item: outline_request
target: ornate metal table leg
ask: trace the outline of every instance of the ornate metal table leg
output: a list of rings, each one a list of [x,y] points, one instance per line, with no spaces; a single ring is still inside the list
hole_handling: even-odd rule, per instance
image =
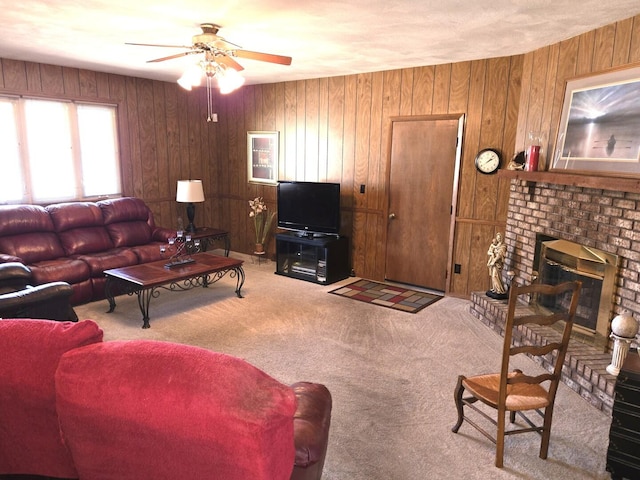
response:
[[[243,298],[242,294],[241,293],[241,289],[244,283],[245,278],[245,274],[241,265],[233,269],[237,277],[237,286],[235,292],[239,298]]]
[[[205,237],[201,239],[200,240],[200,252],[207,252],[210,244],[212,243],[212,239],[209,237]]]
[[[156,290],[156,288],[152,288],[150,289],[144,289],[136,292],[139,306],[143,317],[143,324],[142,328],[145,329],[150,328],[149,317],[149,308],[150,302],[152,297],[156,297],[160,294]]]
[[[229,234],[226,234],[224,237],[225,249],[225,256],[228,257],[229,257],[230,245],[230,241]]]
[[[106,313],[111,313],[115,310],[116,304],[112,289],[113,287],[113,281],[112,277],[107,277],[105,285],[105,294],[107,299],[109,303],[109,309]]]
[[[205,242],[203,251],[207,251],[208,247],[216,241],[221,240],[225,241],[224,242],[225,257],[229,257],[230,247],[230,240],[228,232],[227,234],[220,234],[205,238],[203,241]]]

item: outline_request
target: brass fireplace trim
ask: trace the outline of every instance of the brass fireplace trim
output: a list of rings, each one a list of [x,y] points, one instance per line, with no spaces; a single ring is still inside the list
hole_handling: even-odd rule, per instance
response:
[[[612,317],[613,297],[618,266],[618,256],[596,249],[565,240],[560,239],[541,242],[541,246],[539,271],[541,271],[542,265],[545,259],[558,264],[568,271],[584,276],[602,280],[602,285],[595,331],[574,324],[574,331],[582,337],[587,338],[592,337],[596,344],[606,343],[610,332],[610,322]]]

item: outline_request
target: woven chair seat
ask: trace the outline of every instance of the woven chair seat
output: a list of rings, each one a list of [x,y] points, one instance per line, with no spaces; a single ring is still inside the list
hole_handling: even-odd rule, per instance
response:
[[[548,393],[546,389],[538,384],[534,384],[518,383],[518,384],[507,385],[507,394],[505,404],[506,410],[511,411],[531,410],[543,408],[549,405]],[[470,377],[463,380],[464,387],[474,396],[485,403],[497,409],[499,396],[500,374],[488,374]],[[513,372],[509,374],[510,378],[523,374]]]

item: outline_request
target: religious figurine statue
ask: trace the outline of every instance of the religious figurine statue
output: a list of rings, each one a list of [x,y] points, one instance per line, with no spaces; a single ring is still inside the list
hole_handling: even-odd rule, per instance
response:
[[[486,292],[487,296],[497,299],[505,299],[509,297],[506,289],[502,280],[502,270],[504,266],[504,262],[506,255],[507,248],[503,241],[502,234],[497,232],[487,252],[488,258],[487,266],[491,280],[491,288]]]

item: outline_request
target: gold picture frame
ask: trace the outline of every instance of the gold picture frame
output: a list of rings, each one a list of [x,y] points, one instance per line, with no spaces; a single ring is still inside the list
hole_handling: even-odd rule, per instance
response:
[[[640,176],[640,86],[640,63],[629,67],[610,69],[594,75],[586,75],[567,80],[562,111],[552,161],[550,167],[550,171],[592,174],[607,176],[630,177]]]
[[[275,131],[248,131],[247,136],[248,179],[248,182],[275,185],[278,181],[279,132]]]

